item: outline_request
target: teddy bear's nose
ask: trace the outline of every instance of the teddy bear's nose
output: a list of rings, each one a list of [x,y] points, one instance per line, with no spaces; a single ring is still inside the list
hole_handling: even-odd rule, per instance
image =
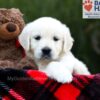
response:
[[[8,31],[9,32],[15,32],[17,28],[15,24],[11,23],[8,23],[6,27],[6,28]]]

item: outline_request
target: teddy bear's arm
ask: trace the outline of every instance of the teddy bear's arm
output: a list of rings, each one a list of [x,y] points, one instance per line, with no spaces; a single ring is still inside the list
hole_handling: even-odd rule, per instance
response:
[[[33,60],[29,59],[26,57],[25,58],[21,58],[23,59],[21,60],[17,63],[17,67],[20,69],[23,69],[25,67],[31,67],[33,69],[37,70],[37,66]]]
[[[7,68],[14,68],[14,62],[7,60],[0,60],[0,68],[4,69]]]

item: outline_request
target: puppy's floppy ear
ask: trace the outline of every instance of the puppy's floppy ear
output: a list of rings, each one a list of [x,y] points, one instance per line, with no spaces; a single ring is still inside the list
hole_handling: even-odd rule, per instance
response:
[[[71,34],[69,28],[64,25],[66,33],[65,31],[64,36],[64,48],[63,49],[65,53],[66,53],[71,50],[71,49],[73,45],[74,40],[71,36]]]
[[[27,51],[30,49],[30,34],[28,26],[26,25],[22,32],[19,36],[19,41],[23,48]]]

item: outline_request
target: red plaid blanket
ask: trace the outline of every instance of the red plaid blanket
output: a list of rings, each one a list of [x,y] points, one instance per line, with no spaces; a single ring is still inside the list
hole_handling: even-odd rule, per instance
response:
[[[10,69],[6,69],[4,70],[0,70],[0,100],[100,100],[100,74],[93,75],[87,76],[79,75],[75,75],[72,83],[68,84],[63,84],[56,82],[56,81],[49,78],[43,73],[35,70],[18,70]]]

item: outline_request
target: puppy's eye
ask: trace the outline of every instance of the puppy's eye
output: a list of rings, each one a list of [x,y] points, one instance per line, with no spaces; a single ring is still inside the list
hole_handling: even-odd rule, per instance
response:
[[[41,38],[41,36],[35,36],[35,38],[34,36],[35,40],[40,40]]]
[[[53,39],[54,41],[58,41],[59,39],[57,37],[53,37]]]

